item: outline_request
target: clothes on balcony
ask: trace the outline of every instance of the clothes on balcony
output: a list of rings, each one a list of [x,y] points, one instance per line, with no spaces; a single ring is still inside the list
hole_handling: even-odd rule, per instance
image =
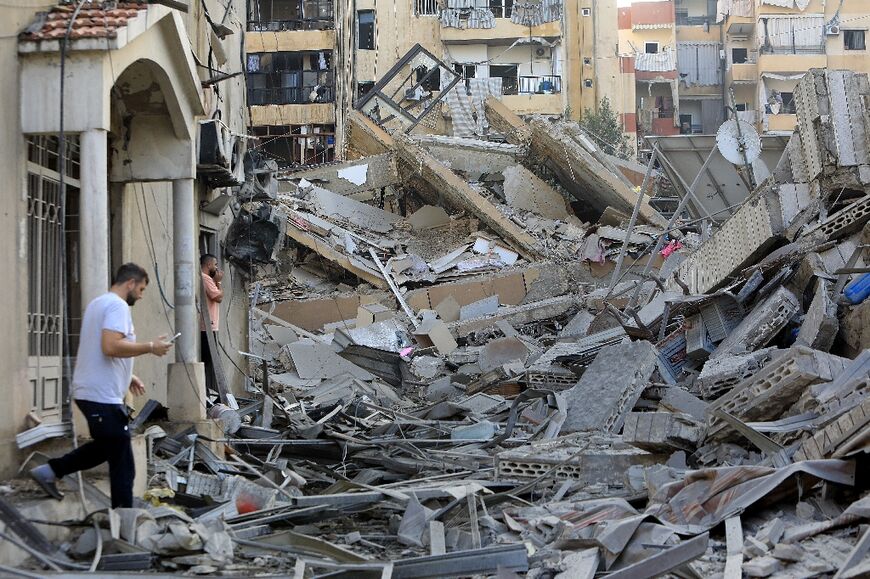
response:
[[[453,128],[453,136],[460,137],[467,137],[484,136],[488,127],[484,110],[484,104],[487,97],[492,96],[500,99],[502,94],[502,80],[499,76],[494,78],[475,78],[467,79],[468,87],[462,81],[447,93],[446,100],[451,116]],[[443,83],[442,88],[447,85]]]
[[[761,0],[761,5],[769,5],[786,8],[797,8],[802,11],[808,7],[810,0]]]
[[[754,17],[754,0],[718,0],[716,23],[722,22],[728,15],[739,17]]]
[[[537,26],[542,24],[561,20],[562,14],[562,0],[523,0],[514,2],[511,17],[511,22],[526,26]]]
[[[442,26],[463,29],[487,29],[495,27],[495,19],[493,13],[487,8],[448,8],[441,11],[440,19]]]
[[[778,52],[787,52],[800,50],[809,51],[814,49],[823,50],[824,44],[824,29],[825,21],[824,16],[778,16],[761,18],[759,24],[757,35],[759,46],[768,48]]]

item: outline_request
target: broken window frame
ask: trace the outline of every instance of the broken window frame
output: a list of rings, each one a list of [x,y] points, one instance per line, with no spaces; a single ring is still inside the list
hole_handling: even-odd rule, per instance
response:
[[[461,80],[460,76],[450,67],[427,50],[417,43],[382,77],[371,91],[355,103],[354,108],[371,117],[376,109],[379,116],[381,105],[386,109],[387,117],[376,121],[379,125],[397,118],[404,127],[404,132],[408,133],[428,115]],[[384,92],[411,62],[417,64],[405,78],[407,82],[425,59],[431,63],[430,71],[437,67],[443,79],[452,77],[449,82],[443,81],[441,91],[426,101],[425,107],[421,113],[415,116],[410,112],[414,105],[419,105],[419,102],[413,102],[411,106],[402,106],[407,100],[408,90],[413,91],[422,84],[418,81],[409,89],[402,91],[402,85],[390,95]]]
[[[310,125],[263,125],[251,127],[251,132],[260,138],[260,150],[276,161],[280,167],[296,167],[320,164],[333,161],[335,157],[335,126],[330,124],[314,124]],[[282,145],[286,150],[286,155],[280,150]],[[306,151],[316,151],[308,157]],[[311,132],[301,132],[305,128],[309,128]]]
[[[333,5],[331,0],[251,0],[248,6],[247,31],[276,31],[315,30],[330,30],[334,28]],[[296,7],[297,18],[275,18],[275,10],[277,4],[286,7]],[[264,5],[268,5],[268,10],[263,10]],[[264,17],[263,12],[268,12]]]
[[[330,103],[335,101],[334,77],[332,66],[332,51],[313,51],[297,52],[287,51],[285,52],[259,53],[248,53],[247,92],[249,106],[276,104],[297,104]],[[326,68],[312,68],[314,60],[325,63]],[[256,70],[250,70],[256,61]],[[312,94],[316,92],[316,97],[312,98]],[[291,62],[298,59],[298,63]]]

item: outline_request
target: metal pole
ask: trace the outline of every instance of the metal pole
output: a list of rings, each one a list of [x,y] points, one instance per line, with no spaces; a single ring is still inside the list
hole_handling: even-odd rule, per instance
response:
[[[194,264],[196,263],[196,236],[197,228],[193,179],[173,179],[173,245],[174,267],[174,303],[175,331],[182,333],[175,344],[175,358],[177,363],[194,363],[198,361],[196,347],[198,335],[196,302],[197,274]]]
[[[647,188],[652,171],[658,156],[658,144],[654,143],[650,160],[646,169],[645,175],[639,191],[637,200],[634,207],[628,226],[625,240],[621,248],[605,299],[609,298],[619,278],[620,273],[627,250],[631,234],[636,223],[640,208],[643,202],[644,194]]]
[[[664,231],[670,231],[678,217],[682,212],[689,198],[693,196],[695,190],[699,184],[703,174],[715,155],[718,151],[718,147],[713,147],[703,164],[686,195],[681,200],[677,208],[671,217]],[[652,251],[641,275],[642,278],[648,275],[652,267],[652,263],[656,255],[660,250],[663,244],[665,236],[663,231],[657,238],[656,245]],[[641,283],[636,287],[634,292],[625,309],[632,308],[638,299],[643,284]]]

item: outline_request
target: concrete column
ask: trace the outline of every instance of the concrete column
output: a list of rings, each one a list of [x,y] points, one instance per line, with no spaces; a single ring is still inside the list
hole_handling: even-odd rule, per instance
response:
[[[196,266],[196,249],[197,229],[194,187],[194,179],[190,179],[178,179],[173,181],[173,226],[174,258],[174,299],[175,331],[182,333],[175,343],[175,361],[181,363],[193,363],[199,361],[196,347],[199,330],[196,305],[198,273]]]
[[[109,260],[108,178],[107,173],[108,158],[107,143],[107,131],[100,129],[91,129],[80,134],[80,179],[81,183],[80,202],[80,255],[82,306],[82,311],[90,301],[106,292],[110,283]]]
[[[197,235],[196,202],[194,191],[194,179],[173,180],[173,229],[175,332],[181,333],[174,346],[176,362],[168,366],[167,386],[170,418],[174,421],[197,423],[205,419],[205,388],[204,365],[198,361],[197,347],[199,331],[196,301],[200,278],[197,265],[196,246]]]

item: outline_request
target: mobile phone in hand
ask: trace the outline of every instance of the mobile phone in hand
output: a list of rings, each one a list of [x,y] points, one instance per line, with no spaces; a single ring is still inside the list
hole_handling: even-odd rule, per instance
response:
[[[180,332],[176,334],[168,340],[167,339],[167,343],[173,343],[181,334],[181,332]]]

